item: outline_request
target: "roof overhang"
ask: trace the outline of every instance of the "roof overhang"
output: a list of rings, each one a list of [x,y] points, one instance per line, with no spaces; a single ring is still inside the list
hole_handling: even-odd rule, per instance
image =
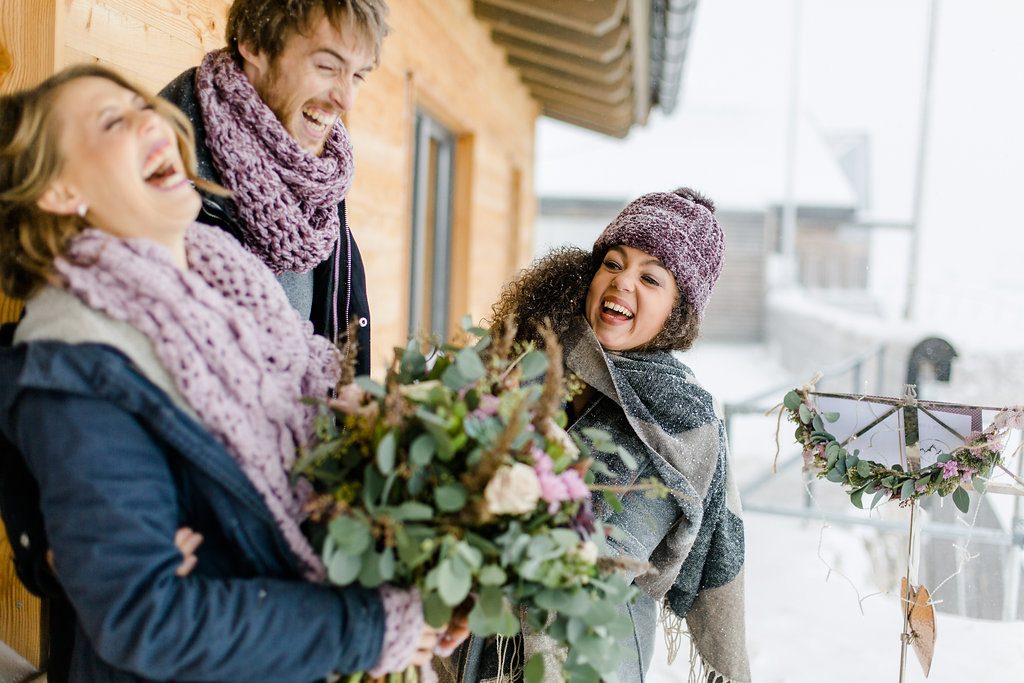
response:
[[[491,27],[494,41],[506,51],[509,61],[541,105],[544,114],[569,123],[617,137],[624,137],[634,124],[644,125],[654,104],[669,112],[675,105],[697,0],[474,0],[476,15]]]

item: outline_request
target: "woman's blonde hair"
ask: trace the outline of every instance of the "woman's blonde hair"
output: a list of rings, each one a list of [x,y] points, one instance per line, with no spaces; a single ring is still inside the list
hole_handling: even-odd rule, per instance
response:
[[[218,194],[225,193],[222,188],[197,177],[193,130],[187,118],[172,104],[141,89],[116,72],[97,64],[69,66],[35,87],[0,98],[0,290],[9,297],[22,299],[28,297],[44,284],[54,281],[53,261],[65,253],[68,241],[86,227],[86,220],[76,215],[68,216],[54,215],[43,210],[36,204],[61,173],[64,161],[60,152],[60,135],[55,119],[55,100],[61,88],[74,80],[90,77],[103,78],[139,95],[163,117],[171,123],[187,176],[197,187]]]

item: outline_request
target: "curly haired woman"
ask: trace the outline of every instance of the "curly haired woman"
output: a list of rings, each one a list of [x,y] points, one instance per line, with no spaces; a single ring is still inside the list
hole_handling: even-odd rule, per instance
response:
[[[543,345],[542,321],[549,320],[564,348],[564,366],[586,384],[568,408],[570,432],[584,434],[588,427],[604,429],[638,461],[636,470],[628,468],[616,457],[598,453],[613,475],[600,477],[598,483],[635,489],[623,496],[619,513],[597,496],[592,500],[598,519],[625,532],[611,543],[611,551],[648,563],[650,570],[634,578],[640,597],[622,608],[634,635],[617,675],[620,683],[644,681],[651,663],[659,611],[674,655],[685,627],[692,645],[690,663],[683,670],[707,683],[750,681],[745,639],[743,579],[744,543],[739,501],[729,467],[724,426],[714,411],[712,398],[674,353],[691,348],[723,262],[723,236],[711,201],[686,187],[670,193],[649,193],[629,204],[596,240],[591,252],[565,247],[538,261],[507,287],[493,311],[493,321],[514,320],[518,339]],[[518,657],[508,657],[509,646],[473,639],[450,664],[458,681],[518,680],[522,663],[540,651],[548,661],[549,678],[559,654],[550,650],[545,639],[526,633]],[[672,494],[653,500],[635,485],[656,477]]]

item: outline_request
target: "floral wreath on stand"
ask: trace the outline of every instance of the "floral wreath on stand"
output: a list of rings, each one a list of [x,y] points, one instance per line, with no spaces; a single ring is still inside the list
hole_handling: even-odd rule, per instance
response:
[[[928,495],[952,496],[953,502],[962,513],[969,511],[970,500],[965,485],[983,493],[992,470],[1003,465],[1003,451],[1009,430],[1024,428],[1024,406],[1015,406],[1001,410],[985,430],[973,432],[964,439],[964,444],[938,456],[934,464],[911,471],[897,463],[890,466],[859,457],[859,450],[850,451],[829,432],[827,425],[839,419],[839,414],[834,412],[820,412],[812,399],[814,384],[820,375],[811,382],[786,394],[782,404],[782,411],[790,422],[796,423],[795,439],[803,448],[804,468],[829,481],[842,484],[856,507],[864,509],[864,495],[873,495],[870,505],[871,510],[883,500],[899,500],[901,507]]]

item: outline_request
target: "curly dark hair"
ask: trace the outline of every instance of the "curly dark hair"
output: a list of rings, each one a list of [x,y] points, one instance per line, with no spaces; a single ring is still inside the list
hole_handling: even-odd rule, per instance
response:
[[[495,333],[501,333],[507,320],[517,326],[516,341],[532,342],[543,348],[544,342],[539,327],[549,319],[552,329],[561,337],[570,327],[575,319],[584,314],[585,303],[590,283],[597,272],[605,254],[595,254],[576,247],[561,247],[553,250],[537,260],[507,285],[492,308],[491,325]],[[699,332],[699,321],[691,305],[679,294],[665,325],[655,338],[637,350],[687,350],[692,346]]]

